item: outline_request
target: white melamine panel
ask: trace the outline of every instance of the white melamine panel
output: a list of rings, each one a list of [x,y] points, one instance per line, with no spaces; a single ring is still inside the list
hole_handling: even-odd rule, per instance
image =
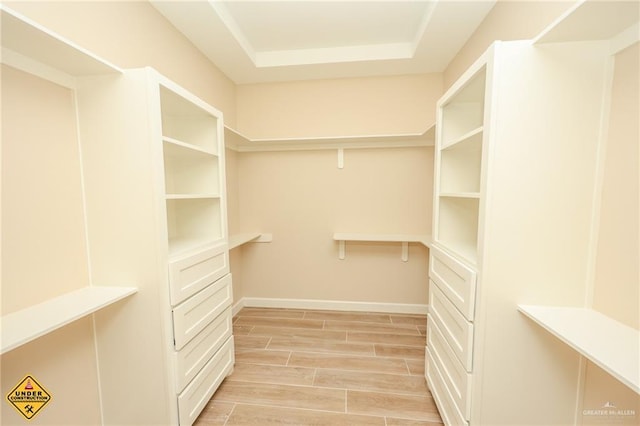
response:
[[[438,147],[442,149],[463,141],[483,126],[484,118],[485,85],[486,75],[486,68],[481,68],[458,92],[448,98],[442,107],[442,124],[440,141]]]
[[[187,300],[173,309],[174,335],[175,347],[178,351],[182,348],[232,303],[232,298],[231,275],[229,274]]]
[[[232,321],[231,308],[227,308],[221,315],[212,322],[190,342],[179,351],[174,352],[176,369],[176,380],[178,393],[182,391],[187,385],[207,363],[214,355],[223,344],[232,335]]]
[[[222,244],[177,257],[171,258],[169,262],[169,278],[171,302],[172,306],[176,305],[220,278],[229,272],[228,250],[226,244]]]
[[[192,425],[202,410],[208,402],[225,377],[232,371],[234,363],[234,341],[232,336],[225,344],[207,364],[196,377],[178,397],[178,401],[179,421],[181,426]]]
[[[441,374],[441,377],[457,409],[463,416],[466,420],[470,420],[471,394],[472,374],[468,373],[459,361],[455,354],[446,341],[438,326],[433,323],[427,323],[427,346],[432,359]]]
[[[454,306],[470,321],[474,320],[476,286],[476,272],[472,269],[461,262],[438,247],[432,247],[430,254],[430,277]]]
[[[429,347],[427,347],[425,357],[425,375],[428,386],[436,402],[437,407],[445,425],[450,426],[468,426],[469,422],[465,419],[457,408],[453,399],[444,382],[443,375],[436,363],[432,355]]]
[[[473,348],[473,323],[469,322],[451,302],[445,296],[435,283],[432,282],[429,288],[429,321],[433,321],[441,331],[445,339],[462,364],[468,372],[472,372]]]

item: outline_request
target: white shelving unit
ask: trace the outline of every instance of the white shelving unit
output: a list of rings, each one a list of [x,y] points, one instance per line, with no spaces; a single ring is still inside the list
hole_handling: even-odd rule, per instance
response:
[[[603,369],[640,395],[640,332],[591,309],[584,308],[519,305],[518,310],[549,332]]]
[[[638,393],[640,334],[590,309],[557,307],[578,306],[588,301],[590,265],[593,261],[594,222],[600,158],[609,106],[612,54],[638,40],[640,3],[584,1],[576,4],[561,20],[534,41],[495,42],[438,101],[435,154],[434,239],[430,254],[429,316],[425,376],[446,425],[517,424],[524,420],[532,424],[572,424],[580,417],[575,399],[581,384],[580,367],[584,356]],[[559,339],[538,330],[523,314]],[[535,392],[535,402],[520,396]]]
[[[57,297],[44,302],[10,314],[5,315],[0,318],[1,329],[0,354],[3,354],[68,324],[130,296],[137,292],[137,287],[108,287],[90,286]]]
[[[353,233],[333,233],[333,239],[339,243],[339,252],[338,256],[340,260],[344,260],[346,257],[346,241],[359,242],[399,243],[402,245],[402,252],[401,257],[402,261],[407,262],[408,260],[408,247],[409,243],[418,243],[428,248],[431,246],[431,236],[424,234],[375,234]]]

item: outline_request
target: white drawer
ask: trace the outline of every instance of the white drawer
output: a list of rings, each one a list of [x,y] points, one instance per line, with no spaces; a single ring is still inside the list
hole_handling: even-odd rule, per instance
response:
[[[474,325],[463,316],[446,297],[442,291],[432,282],[429,289],[429,311],[428,320],[438,326],[448,344],[464,367],[468,372],[472,372],[473,340],[473,331]]]
[[[178,402],[179,422],[181,426],[189,426],[193,424],[196,419],[220,385],[226,376],[232,371],[234,363],[234,349],[233,336],[231,336],[220,350],[216,354],[205,366],[195,378],[178,397]]]
[[[208,248],[195,253],[170,259],[169,266],[170,297],[172,306],[176,305],[204,288],[229,272],[229,264],[228,253],[226,244],[222,244],[217,246]]]
[[[430,249],[430,277],[439,287],[447,297],[460,311],[468,320],[473,321],[474,315],[476,284],[476,272],[455,258],[435,246]]]
[[[173,317],[175,348],[179,350],[199,333],[212,321],[228,307],[232,305],[232,296],[231,273],[227,275],[185,301],[173,309]]]
[[[179,351],[174,352],[176,371],[176,381],[179,393],[190,382],[216,352],[232,334],[232,321],[231,308],[229,307],[192,340],[188,343]]]
[[[429,389],[436,403],[439,412],[446,426],[468,426],[468,421],[464,418],[457,408],[448,390],[444,384],[442,373],[432,357],[427,347],[425,359],[425,375]]]
[[[427,323],[428,333],[427,348],[433,362],[440,373],[441,379],[448,391],[450,397],[463,417],[468,420],[470,418],[471,396],[471,385],[472,375],[465,370],[449,346],[446,342],[442,333],[436,325],[432,323]]]

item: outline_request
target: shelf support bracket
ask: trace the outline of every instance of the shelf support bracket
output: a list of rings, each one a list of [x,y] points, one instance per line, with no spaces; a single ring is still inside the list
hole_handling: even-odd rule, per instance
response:
[[[402,253],[401,258],[403,262],[407,262],[408,261],[409,251],[409,243],[407,242],[402,242]]]
[[[337,165],[338,169],[343,169],[344,167],[344,149],[342,148],[338,148],[337,155]]]
[[[345,258],[345,248],[346,244],[345,240],[340,240],[339,243],[339,250],[338,257],[340,260],[344,260]]]

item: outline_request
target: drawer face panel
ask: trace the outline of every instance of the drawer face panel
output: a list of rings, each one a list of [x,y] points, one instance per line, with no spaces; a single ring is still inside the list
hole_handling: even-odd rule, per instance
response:
[[[438,248],[433,246],[430,251],[430,260],[429,273],[430,277],[440,288],[447,297],[460,311],[469,321],[473,321],[474,316],[476,285],[476,272],[472,269]]]
[[[182,303],[173,309],[174,334],[175,346],[176,350],[180,350],[187,343],[192,339],[228,307],[232,305],[232,296],[231,275],[229,274]]]
[[[436,402],[439,411],[443,419],[444,425],[467,426],[469,423],[465,420],[453,401],[451,396],[446,388],[441,372],[430,353],[429,349],[427,348],[425,359],[425,375],[428,386]]]
[[[221,315],[208,325],[192,340],[183,347],[180,351],[174,352],[176,369],[176,381],[178,388],[178,392],[182,391],[185,387],[211,358],[216,352],[232,334],[232,321],[231,308],[227,308]]]
[[[429,289],[429,305],[430,309],[428,317],[439,329],[456,356],[468,372],[472,372],[473,338],[473,323],[469,322],[446,297],[442,291],[432,282]]]
[[[194,254],[169,260],[169,276],[171,305],[174,306],[206,287],[229,272],[229,268],[228,253],[226,249],[226,243],[215,247],[211,247]]]
[[[180,426],[192,425],[196,419],[220,385],[224,378],[232,371],[234,363],[234,350],[233,337],[230,337],[223,346],[209,362],[205,366],[195,378],[178,397],[178,409]]]
[[[457,408],[464,418],[468,420],[470,418],[471,396],[471,383],[472,375],[467,372],[460,363],[451,349],[447,344],[439,328],[432,323],[427,326],[428,330],[427,334],[428,338],[427,347],[435,366],[441,374],[441,378],[449,394]]]

